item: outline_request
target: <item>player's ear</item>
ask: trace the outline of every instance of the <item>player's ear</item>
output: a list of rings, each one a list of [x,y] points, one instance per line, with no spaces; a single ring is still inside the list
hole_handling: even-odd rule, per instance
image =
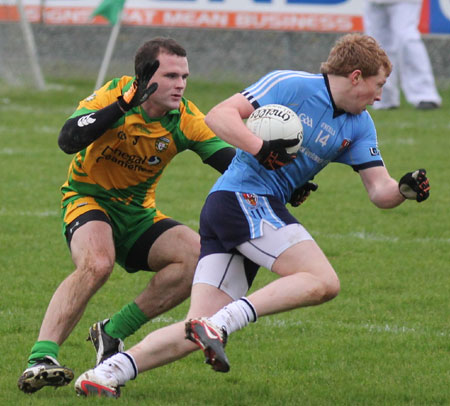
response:
[[[361,70],[357,69],[350,73],[349,77],[353,85],[355,85],[363,79],[362,73]]]

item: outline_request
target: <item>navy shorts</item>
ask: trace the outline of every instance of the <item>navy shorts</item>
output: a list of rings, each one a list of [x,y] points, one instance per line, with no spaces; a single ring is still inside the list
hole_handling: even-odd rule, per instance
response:
[[[235,247],[247,241],[262,236],[262,223],[267,222],[276,228],[290,224],[299,223],[297,219],[289,213],[285,205],[277,198],[273,196],[264,196],[247,193],[241,193],[226,191],[215,191],[208,196],[201,212],[200,219],[201,253],[199,258],[215,253],[232,253]]]

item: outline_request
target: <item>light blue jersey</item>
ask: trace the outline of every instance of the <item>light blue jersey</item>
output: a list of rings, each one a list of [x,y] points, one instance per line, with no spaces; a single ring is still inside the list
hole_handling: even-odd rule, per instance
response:
[[[375,126],[369,113],[365,111],[358,115],[351,114],[337,109],[331,96],[327,75],[315,74],[299,71],[278,70],[268,74],[246,89],[242,93],[255,108],[270,104],[282,104],[294,110],[300,117],[304,131],[303,142],[296,159],[291,163],[277,170],[266,170],[251,154],[238,149],[235,157],[226,172],[218,180],[210,192],[219,190],[277,196],[283,203],[288,202],[293,191],[310,180],[330,162],[337,162],[349,165],[355,170],[384,165],[378,149]]]

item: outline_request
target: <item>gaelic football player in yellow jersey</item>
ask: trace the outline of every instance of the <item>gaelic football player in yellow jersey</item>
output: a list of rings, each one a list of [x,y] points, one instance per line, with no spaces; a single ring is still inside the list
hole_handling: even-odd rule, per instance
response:
[[[46,386],[58,387],[68,384],[73,378],[73,371],[57,361],[60,346],[68,337],[80,319],[89,300],[110,276],[116,261],[128,272],[151,271],[155,273],[140,295],[109,319],[95,323],[90,329],[89,336],[97,352],[97,363],[123,349],[123,339],[132,334],[149,320],[181,303],[189,296],[193,276],[200,250],[198,234],[158,210],[155,201],[155,189],[165,168],[176,154],[188,149],[198,154],[203,161],[223,173],[235,154],[234,149],[214,135],[204,122],[204,116],[194,104],[183,97],[189,72],[186,50],[171,38],[156,38],[143,44],[135,55],[135,77],[124,76],[113,80],[79,103],[78,108],[62,127],[58,142],[65,153],[76,153],[70,165],[67,180],[62,187],[63,230],[76,269],[57,288],[49,304],[36,342],[28,359],[28,367],[18,381],[19,390],[30,394]]]

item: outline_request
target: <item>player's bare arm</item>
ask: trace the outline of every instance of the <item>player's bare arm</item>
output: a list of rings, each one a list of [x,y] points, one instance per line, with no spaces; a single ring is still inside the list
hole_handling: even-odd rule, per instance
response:
[[[284,148],[296,144],[291,140],[285,140],[263,141],[250,131],[244,124],[243,119],[247,119],[255,109],[253,105],[241,94],[237,93],[224,101],[212,109],[205,118],[206,123],[218,137],[233,145],[254,155],[263,166],[267,169],[274,170],[288,163],[294,159],[296,155],[287,154]]]
[[[262,140],[258,139],[244,124],[243,119],[248,118],[250,114],[254,111],[254,107],[250,104],[244,96],[238,93],[227,99],[212,109],[205,117],[205,122],[217,136],[229,143],[254,155],[258,153],[262,146]]]
[[[403,180],[398,181],[391,177],[384,166],[375,167],[366,169],[360,171],[360,176],[367,191],[370,199],[378,208],[386,209],[395,207],[404,202],[406,198],[416,200],[419,202],[425,200],[429,194],[429,182],[425,175],[425,179],[411,180],[411,186],[407,186],[409,190],[409,198],[400,192],[400,185]],[[415,186],[418,190],[413,190]],[[414,174],[414,172],[407,174]]]

